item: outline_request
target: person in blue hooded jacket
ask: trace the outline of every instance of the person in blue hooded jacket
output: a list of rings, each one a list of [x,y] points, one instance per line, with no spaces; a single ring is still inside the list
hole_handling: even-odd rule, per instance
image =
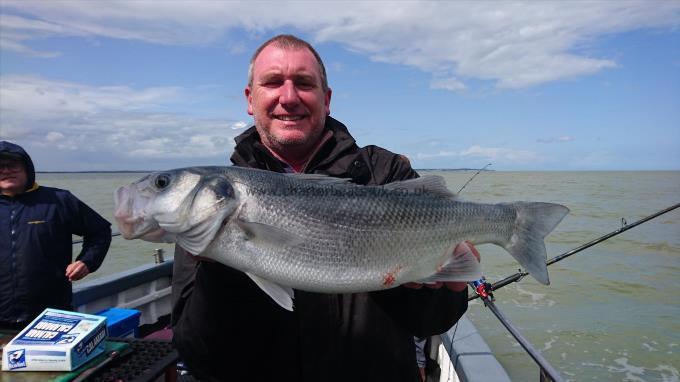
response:
[[[72,283],[97,270],[103,261],[111,241],[111,224],[67,190],[41,186],[36,183],[34,165],[29,155],[18,145],[5,141],[0,141],[0,328],[21,329],[46,308],[72,310]],[[82,249],[76,260],[72,262],[72,234],[84,237]]]

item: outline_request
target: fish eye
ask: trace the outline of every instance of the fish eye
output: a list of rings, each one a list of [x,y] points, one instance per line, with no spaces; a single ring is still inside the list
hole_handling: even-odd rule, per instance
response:
[[[159,189],[163,189],[167,187],[170,183],[171,179],[170,175],[166,173],[162,173],[158,175],[157,175],[154,180],[154,185]]]

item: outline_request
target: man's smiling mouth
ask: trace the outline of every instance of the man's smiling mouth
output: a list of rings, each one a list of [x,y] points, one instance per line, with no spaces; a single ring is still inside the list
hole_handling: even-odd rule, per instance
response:
[[[275,115],[274,118],[278,120],[285,121],[297,121],[301,120],[306,116],[300,115]]]

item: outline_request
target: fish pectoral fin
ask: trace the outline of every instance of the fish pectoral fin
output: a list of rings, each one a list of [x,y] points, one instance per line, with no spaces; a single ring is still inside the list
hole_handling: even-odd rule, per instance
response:
[[[277,284],[271,281],[250,273],[246,273],[255,283],[259,287],[279,305],[289,311],[293,311],[293,306],[294,290],[290,287]]]
[[[428,175],[417,178],[394,182],[383,185],[382,187],[388,190],[426,194],[430,194],[436,196],[448,198],[456,198],[456,194],[452,192],[447,188],[445,180],[441,176],[435,175]]]
[[[476,280],[482,277],[481,267],[476,257],[469,250],[459,254],[452,253],[448,260],[432,275],[426,278],[416,281],[419,283],[449,282],[455,281],[466,282]]]
[[[249,240],[261,242],[276,246],[295,246],[304,243],[304,239],[297,235],[277,227],[261,223],[253,222],[249,222],[241,219],[237,219],[237,223],[246,235]]]

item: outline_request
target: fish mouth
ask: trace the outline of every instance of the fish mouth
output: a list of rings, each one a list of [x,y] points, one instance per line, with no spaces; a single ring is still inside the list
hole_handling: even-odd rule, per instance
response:
[[[158,239],[165,235],[166,231],[161,228],[156,224],[146,224],[145,220],[141,217],[135,217],[127,215],[116,215],[114,217],[120,232],[123,237],[128,240],[140,238],[148,240]],[[145,226],[147,227],[140,229],[140,226]]]
[[[166,232],[155,222],[148,222],[143,215],[133,215],[134,193],[129,186],[124,186],[117,189],[114,195],[115,203],[114,214],[114,218],[121,234],[124,238],[130,240],[139,238],[151,240],[161,238]]]

